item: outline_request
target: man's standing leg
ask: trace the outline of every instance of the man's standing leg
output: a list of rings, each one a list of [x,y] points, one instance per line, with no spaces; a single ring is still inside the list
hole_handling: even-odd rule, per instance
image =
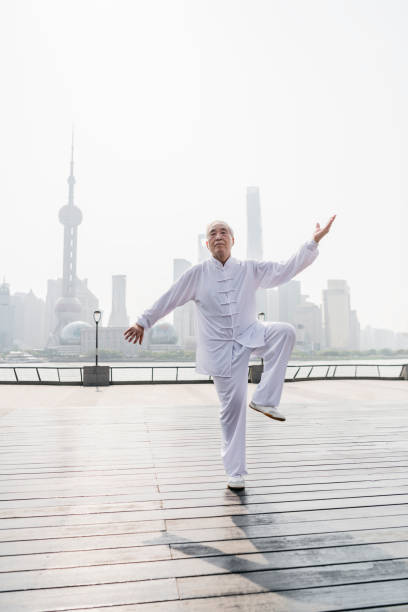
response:
[[[222,434],[222,447],[221,452],[226,473],[230,477],[242,476],[247,474],[246,465],[246,422],[248,375],[248,364],[251,350],[233,341],[231,377],[213,377],[218,396],[221,403],[220,412],[220,418]]]
[[[287,365],[296,340],[296,334],[294,326],[288,323],[279,322],[266,325],[265,336],[265,345],[254,350],[253,353],[264,358],[264,371],[262,375],[261,380],[253,395],[252,402],[260,406],[270,406],[277,407],[280,402],[285,376]]]

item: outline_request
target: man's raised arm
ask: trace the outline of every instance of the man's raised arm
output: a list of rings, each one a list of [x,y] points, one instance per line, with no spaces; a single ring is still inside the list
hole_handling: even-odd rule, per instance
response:
[[[316,226],[313,239],[303,244],[297,252],[286,261],[282,262],[255,262],[255,271],[260,287],[269,288],[285,283],[291,280],[294,276],[307,267],[316,259],[319,253],[318,248],[318,244],[322,237],[327,234],[336,216],[334,214],[324,228],[320,228],[320,224],[316,222]]]
[[[194,266],[182,274],[182,275],[157,301],[138,318],[135,324],[127,329],[124,333],[125,339],[130,342],[142,344],[145,329],[149,329],[160,319],[179,306],[194,298],[196,289],[198,274],[198,266]]]

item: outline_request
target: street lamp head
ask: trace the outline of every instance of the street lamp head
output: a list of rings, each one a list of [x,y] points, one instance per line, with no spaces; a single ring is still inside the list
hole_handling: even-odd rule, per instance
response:
[[[102,314],[100,310],[95,310],[93,314],[94,321],[98,324],[101,318],[101,314]]]

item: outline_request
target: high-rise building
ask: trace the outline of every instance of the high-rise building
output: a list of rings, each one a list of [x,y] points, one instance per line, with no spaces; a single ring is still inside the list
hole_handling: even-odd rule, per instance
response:
[[[126,309],[126,275],[112,275],[112,308],[109,320],[109,327],[129,327],[129,318]]]
[[[193,302],[191,301],[175,309],[173,315],[174,326],[176,330],[178,338],[178,342],[180,346],[191,348],[195,345],[195,307]],[[190,261],[183,259],[173,259],[173,281],[176,282],[184,272],[188,270],[192,265]]]
[[[360,335],[361,337],[360,325],[357,314],[357,310],[350,310],[350,349],[356,350],[360,350]]]
[[[342,349],[350,350],[351,344],[351,336],[350,332],[351,328],[350,295],[349,288],[345,280],[331,279],[327,281],[327,289],[323,291],[324,322],[325,334],[325,344],[327,348]]]
[[[74,322],[86,322],[93,325],[93,312],[98,306],[98,298],[87,288],[87,279],[82,280],[77,277],[77,229],[82,221],[82,212],[74,203],[74,187],[75,183],[74,170],[74,149],[72,140],[71,151],[70,174],[67,180],[68,184],[68,203],[59,210],[59,219],[64,228],[63,263],[63,274],[62,279],[50,279],[47,286],[46,311],[46,327],[48,334],[48,346],[58,346],[63,342],[61,334],[65,326]],[[52,324],[49,318],[53,319]]]
[[[297,348],[304,351],[316,350],[320,350],[322,343],[322,316],[321,307],[311,302],[307,301],[307,295],[300,295],[301,301],[295,308],[295,314],[294,312],[295,321],[294,325],[296,329]]]
[[[13,307],[10,294],[9,284],[4,281],[0,286],[0,352],[5,352],[11,349],[13,344],[12,332],[13,322]]]
[[[278,287],[279,313],[279,321],[288,322],[296,326],[296,310],[301,302],[301,283],[297,280],[292,280],[283,284]]]
[[[249,186],[247,189],[246,200],[247,198],[247,259],[262,260],[263,258],[262,222],[261,215],[261,208],[259,187],[253,186]]]
[[[20,349],[42,349],[46,340],[44,327],[45,317],[45,305],[44,300],[35,296],[32,290],[28,293],[18,292],[12,295],[11,298],[14,308],[13,333],[13,343]]]
[[[255,186],[248,186],[246,194],[247,214],[247,258],[254,260],[261,261],[263,257],[262,220],[261,215],[261,209],[259,187]],[[256,306],[257,314],[262,312],[266,315],[268,306],[266,289],[261,288],[256,291]]]
[[[210,254],[208,248],[207,250],[206,241],[206,235],[204,234],[199,234],[198,237],[198,244],[197,242],[198,250],[198,263],[202,263],[203,261],[207,260]]]

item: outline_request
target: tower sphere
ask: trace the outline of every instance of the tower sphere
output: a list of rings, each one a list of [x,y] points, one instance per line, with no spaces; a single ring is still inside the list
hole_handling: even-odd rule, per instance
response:
[[[82,221],[82,213],[80,209],[74,205],[65,205],[60,209],[59,214],[59,219],[61,224],[71,226],[78,226]]]
[[[77,313],[81,311],[82,307],[80,300],[76,297],[70,297],[66,296],[58,298],[55,304],[55,312],[60,314],[65,313]]]

